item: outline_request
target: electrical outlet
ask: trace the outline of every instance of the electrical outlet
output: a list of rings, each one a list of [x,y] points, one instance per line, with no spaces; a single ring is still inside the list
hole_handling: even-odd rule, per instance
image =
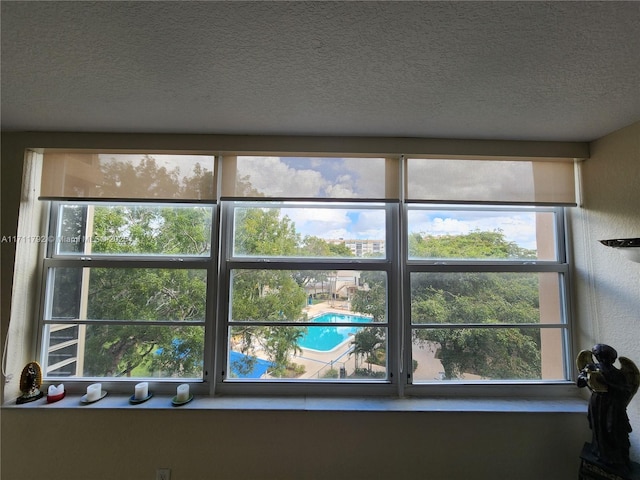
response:
[[[158,468],[156,472],[156,480],[170,480],[171,474],[171,470],[167,468]]]

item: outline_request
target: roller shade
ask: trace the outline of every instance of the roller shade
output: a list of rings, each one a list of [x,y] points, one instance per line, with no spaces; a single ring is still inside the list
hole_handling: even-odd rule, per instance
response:
[[[368,200],[380,200],[399,199],[399,158],[306,157],[256,156],[224,156],[223,161],[222,186],[222,197],[230,199],[237,198],[304,199]]]
[[[573,161],[488,160],[442,159],[408,158],[406,172],[406,200],[411,201],[442,202],[447,203],[471,203],[553,205],[576,205],[575,167]]]
[[[215,157],[210,155],[191,155],[57,151],[46,151],[43,156],[43,169],[40,199],[110,200],[216,202]],[[397,200],[401,198],[399,157],[234,156],[226,155],[223,159],[221,194],[223,198],[320,199],[351,200]],[[414,158],[405,159],[404,199],[411,202],[469,203],[552,205],[576,205],[575,167],[573,161],[458,159]]]
[[[100,199],[110,200],[193,201],[211,202],[216,200],[214,157],[202,155],[176,155],[60,152],[44,152],[40,199],[77,199],[81,200]]]

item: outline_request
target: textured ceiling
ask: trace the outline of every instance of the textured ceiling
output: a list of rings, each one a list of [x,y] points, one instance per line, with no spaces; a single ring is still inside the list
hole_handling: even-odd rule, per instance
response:
[[[131,2],[2,2],[1,111],[3,130],[20,130],[264,134],[362,135],[586,141],[640,120],[640,2]]]

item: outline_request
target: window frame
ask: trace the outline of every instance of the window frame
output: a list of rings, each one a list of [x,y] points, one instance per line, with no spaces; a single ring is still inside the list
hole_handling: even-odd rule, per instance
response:
[[[36,347],[40,361],[43,366],[43,379],[54,382],[62,382],[85,388],[91,383],[100,382],[105,389],[120,391],[126,388],[132,390],[135,383],[146,381],[153,383],[155,391],[168,392],[178,384],[189,383],[196,394],[207,394],[211,391],[210,369],[206,366],[212,364],[213,351],[214,345],[208,339],[212,336],[217,287],[217,276],[215,272],[215,261],[218,249],[217,220],[218,211],[216,203],[206,202],[196,202],[146,201],[134,200],[129,202],[107,199],[102,201],[90,200],[62,200],[46,200],[47,229],[48,235],[42,254],[41,284]],[[49,344],[48,325],[126,325],[202,327],[204,331],[203,360],[202,378],[186,377],[168,377],[164,378],[152,377],[68,377],[47,375],[47,357],[49,353]],[[56,268],[127,268],[204,270],[206,279],[205,318],[201,321],[155,320],[81,320],[47,319],[53,280],[51,271]],[[207,206],[211,208],[211,244],[209,254],[200,256],[192,255],[156,255],[148,254],[140,255],[110,254],[71,254],[57,252],[58,224],[62,205],[84,205],[88,208],[95,206],[133,205],[162,207],[167,206]]]
[[[403,333],[403,350],[406,344],[410,352],[412,348],[412,333],[414,329],[426,329],[437,324],[427,324],[413,325],[411,317],[411,283],[410,278],[412,273],[480,273],[484,272],[545,273],[557,273],[559,277],[559,289],[561,322],[555,323],[524,324],[525,328],[559,329],[561,333],[562,352],[564,379],[550,380],[519,380],[515,379],[507,380],[470,381],[456,380],[444,382],[432,381],[424,381],[414,383],[410,373],[405,388],[406,395],[456,394],[473,392],[485,395],[508,387],[511,393],[516,389],[525,394],[531,392],[531,387],[547,387],[565,386],[571,383],[573,378],[570,285],[570,268],[566,225],[567,223],[565,206],[480,205],[478,211],[549,212],[554,213],[554,245],[556,253],[556,260],[527,260],[521,259],[511,260],[491,259],[487,260],[473,259],[420,259],[410,258],[408,248],[409,231],[408,212],[418,204],[418,209],[433,210],[465,210],[470,208],[469,204],[460,203],[443,205],[439,203],[410,201],[403,205],[403,222],[406,227],[402,237],[404,254],[403,284],[405,288],[403,303],[407,315],[403,323],[406,329]],[[481,324],[461,323],[437,326],[436,328],[455,329],[466,328],[519,328],[523,326],[516,323],[500,324],[496,327],[489,327]],[[409,372],[412,355],[410,353],[405,356],[407,373]]]
[[[397,202],[376,200],[370,202],[327,199],[312,201],[308,199],[299,200],[267,199],[261,201],[232,199],[222,200],[220,204],[221,228],[219,267],[219,299],[217,337],[224,340],[217,341],[215,385],[216,393],[232,395],[271,395],[275,394],[296,395],[378,395],[385,396],[396,395],[399,387],[398,341],[399,322],[391,319],[398,318],[393,305],[399,305],[399,296],[393,287],[399,283],[399,269],[393,266],[397,265],[398,243],[392,232],[397,231]],[[387,369],[388,377],[386,381],[374,380],[340,382],[328,380],[314,381],[310,380],[228,381],[226,375],[228,352],[228,334],[230,310],[230,283],[231,273],[233,269],[304,270],[337,270],[384,271],[387,275]],[[299,206],[333,208],[345,208],[345,205],[364,208],[383,208],[385,212],[386,235],[385,258],[359,258],[271,257],[267,259],[238,257],[233,256],[234,208],[239,204],[258,206],[262,203],[268,205],[285,204],[289,207]]]
[[[219,201],[214,207],[212,227],[212,250],[208,269],[207,300],[207,317],[205,321],[205,371],[212,366],[214,370],[204,377],[202,383],[192,384],[194,392],[214,394],[220,393],[229,394],[239,393],[249,395],[276,394],[366,395],[376,394],[397,396],[412,395],[420,396],[434,392],[431,385],[413,385],[405,380],[403,374],[408,370],[411,356],[404,352],[406,345],[410,345],[411,324],[407,316],[410,310],[407,283],[411,262],[403,257],[407,251],[407,235],[400,234],[397,238],[392,256],[398,263],[398,267],[392,270],[389,283],[398,287],[388,292],[389,346],[395,345],[395,353],[389,354],[390,370],[393,361],[397,366],[391,388],[385,389],[379,384],[368,385],[363,383],[331,386],[323,382],[319,389],[303,382],[296,386],[285,382],[275,388],[263,383],[240,389],[226,387],[219,376],[220,369],[221,341],[226,335],[220,335],[221,315],[227,308],[223,293],[228,290],[228,269],[222,269],[223,255],[218,255],[218,263],[214,255],[225,251],[225,229],[221,205]],[[571,352],[571,322],[569,289],[570,279],[565,242],[558,234],[557,242],[565,255],[563,308],[565,312],[567,334],[565,340],[567,346],[565,362],[569,367]],[[400,232],[400,225],[407,225],[406,209],[410,203],[401,198],[397,203],[398,212],[393,218],[397,228],[388,228],[387,237],[393,231]],[[483,384],[480,389],[469,385],[455,386],[455,390],[470,387],[477,392],[498,390],[510,382],[492,382]],[[521,385],[537,387],[554,384],[546,381],[538,383],[527,381]],[[130,386],[125,382],[99,380],[108,387],[112,382],[115,389],[122,385]],[[43,287],[39,319],[43,319],[45,289]],[[568,234],[563,217],[562,230],[557,230],[564,238]],[[92,382],[84,379],[72,382],[81,386]],[[433,386],[442,394],[446,391],[446,385]],[[171,391],[174,386],[161,386],[157,391]],[[47,267],[43,269],[41,285],[45,285]],[[38,341],[42,340],[42,324],[37,331]],[[214,254],[213,247],[214,238],[219,244]],[[565,385],[570,384],[570,374],[567,381],[554,383]],[[174,382],[163,380],[157,383],[168,383],[174,385],[179,379]],[[394,313],[400,321],[390,321]],[[292,262],[293,268],[300,268],[299,264]],[[216,172],[220,167],[217,161]],[[92,260],[91,266],[97,266]],[[42,351],[39,344],[37,351]],[[317,260],[312,263],[317,266]]]

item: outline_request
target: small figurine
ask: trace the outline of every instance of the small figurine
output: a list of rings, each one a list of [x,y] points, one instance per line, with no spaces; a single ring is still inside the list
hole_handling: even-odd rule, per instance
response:
[[[22,404],[37,400],[43,397],[44,393],[40,391],[40,388],[42,380],[42,372],[40,366],[37,362],[34,361],[27,364],[23,369],[20,380],[20,388],[22,395],[16,399],[16,404]]]
[[[624,472],[630,471],[631,465],[629,457],[631,424],[627,415],[626,408],[637,391],[640,384],[640,372],[634,362],[625,357],[618,357],[615,349],[605,344],[596,344],[591,351],[583,349],[578,356],[576,362],[579,373],[577,381],[577,387],[588,387],[592,393],[588,410],[589,425],[592,432],[591,453],[603,464]],[[617,357],[621,366],[620,370],[613,365]]]

